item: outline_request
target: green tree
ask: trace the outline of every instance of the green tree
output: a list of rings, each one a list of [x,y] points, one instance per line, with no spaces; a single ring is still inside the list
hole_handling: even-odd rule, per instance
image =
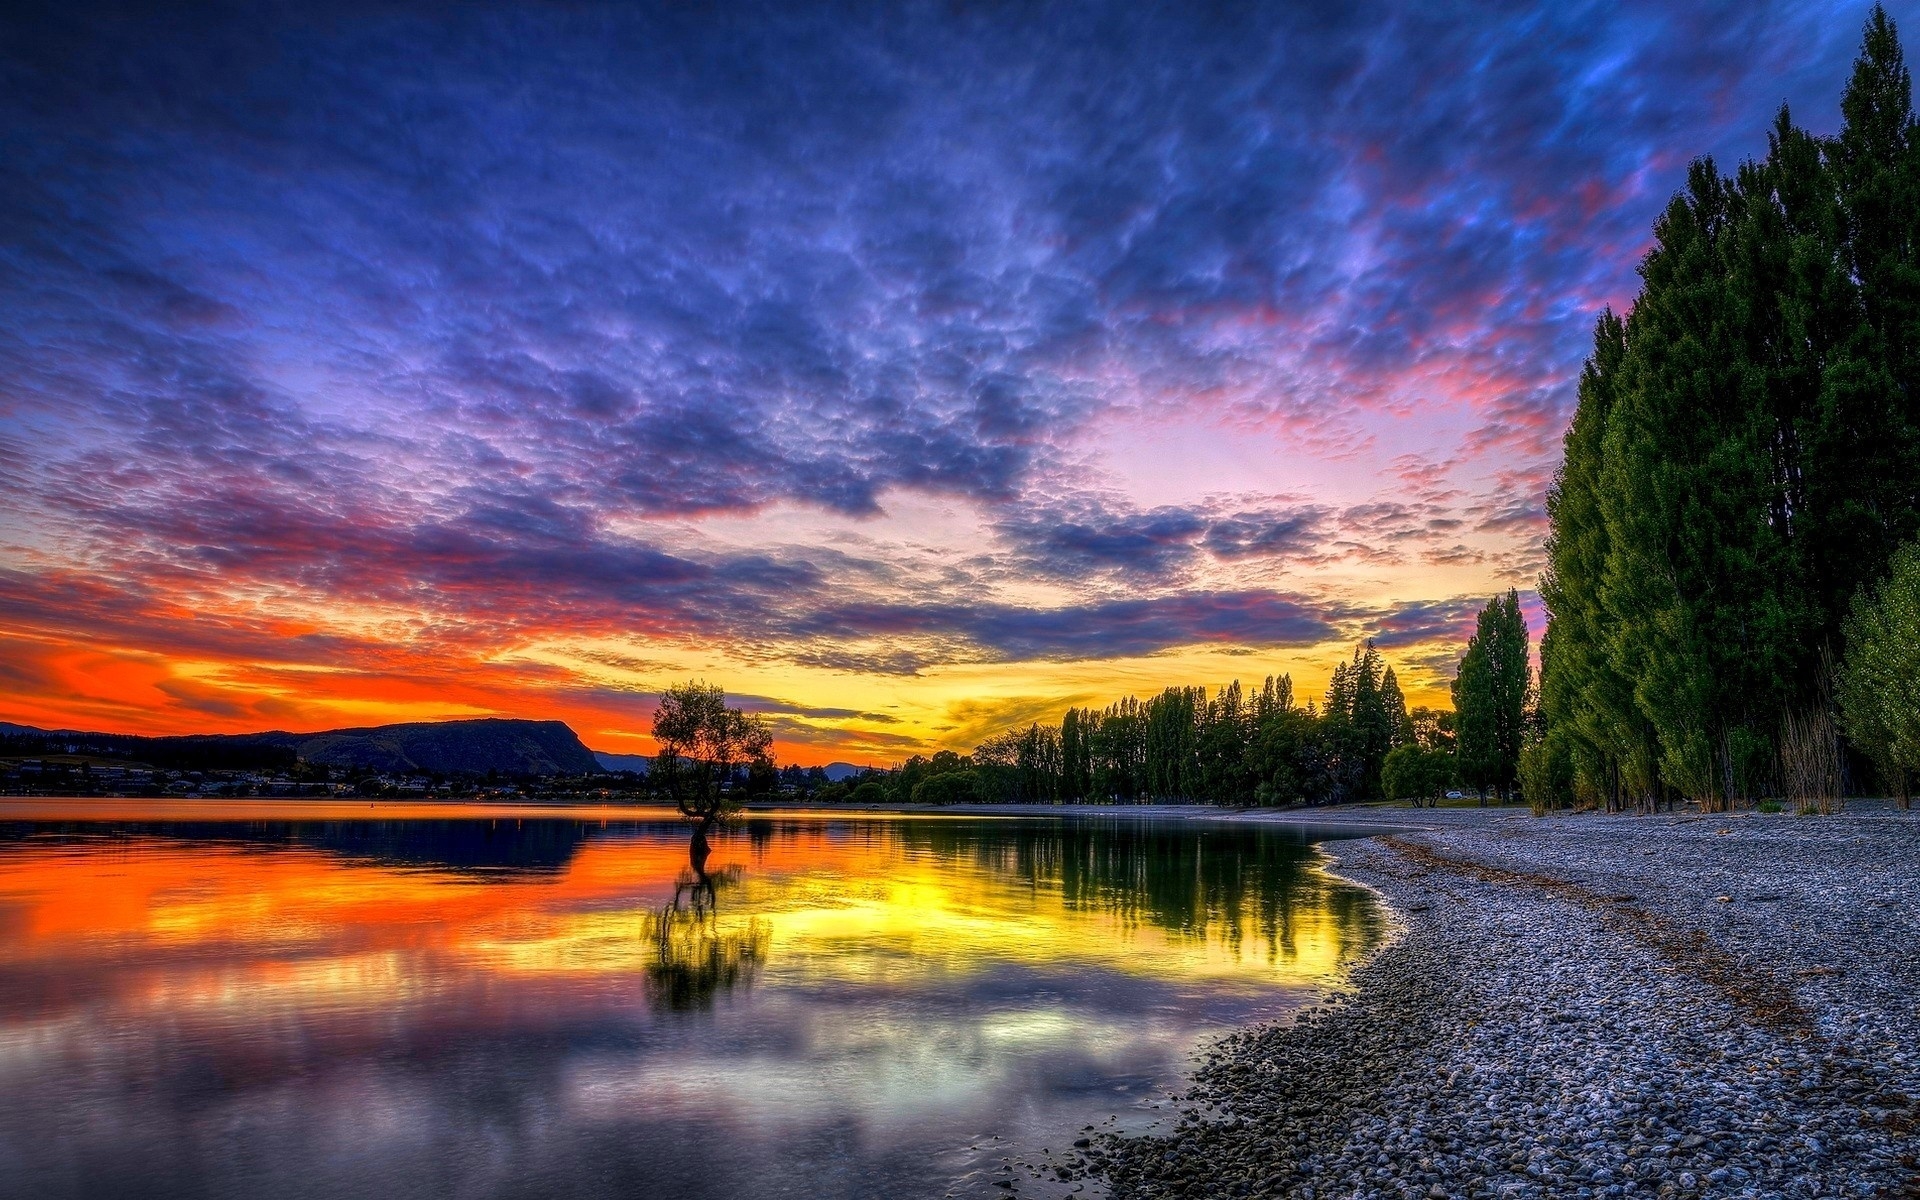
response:
[[[971,756],[976,774],[976,790],[984,802],[995,803],[1015,802],[1023,798],[1020,793],[1021,730],[1009,730],[988,739],[976,746]]]
[[[1098,717],[1089,740],[1088,752],[1094,797],[1100,800],[1134,801],[1144,794],[1146,753],[1144,708],[1136,698],[1129,696],[1109,706]]]
[[[1455,713],[1450,710],[1437,710],[1421,706],[1413,709],[1409,715],[1409,724],[1412,740],[1424,750],[1444,752],[1450,756],[1455,748]]]
[[[1183,800],[1195,796],[1199,786],[1197,752],[1198,709],[1204,704],[1204,689],[1173,687],[1147,701],[1144,712],[1145,738],[1144,791],[1155,799]]]
[[[1255,783],[1248,770],[1247,751],[1252,714],[1238,680],[1234,680],[1211,700],[1199,706],[1196,745],[1199,794],[1212,801],[1233,804],[1248,804],[1254,801]]]
[[[946,805],[975,802],[980,798],[976,789],[976,773],[969,768],[929,776],[914,787],[911,795],[912,803],[927,805]]]
[[[1852,597],[1883,572],[1896,547],[1920,533],[1920,133],[1912,112],[1911,83],[1892,22],[1876,6],[1841,103],[1842,130],[1829,140],[1806,133],[1783,107],[1769,132],[1767,156],[1724,177],[1702,158],[1656,224],[1639,295],[1624,321],[1602,314],[1548,507],[1552,529],[1541,591],[1551,617],[1542,656],[1541,709],[1557,755],[1564,748],[1579,790],[1645,804],[1678,791],[1711,811],[1840,758],[1828,713],[1827,682]]]
[[[1294,705],[1291,676],[1268,676],[1252,704],[1253,711],[1246,757],[1248,772],[1254,783],[1255,802],[1282,806],[1306,801],[1309,783],[1302,764],[1303,752],[1312,740],[1313,718]]]
[[[1712,810],[1739,799],[1754,747],[1768,739],[1793,681],[1803,631],[1798,590],[1778,584],[1790,572],[1789,527],[1766,519],[1774,500],[1774,424],[1769,409],[1765,348],[1757,337],[1762,295],[1736,284],[1727,263],[1736,257],[1754,222],[1752,198],[1702,159],[1691,169],[1689,191],[1669,204],[1642,272],[1646,285],[1631,315],[1621,399],[1611,415],[1603,500],[1616,553],[1607,584],[1621,619],[1617,640],[1634,675],[1636,703],[1659,736],[1661,775],[1668,784]]]
[[[722,688],[694,681],[665,689],[653,718],[653,735],[659,747],[654,769],[680,813],[695,824],[695,846],[700,848],[714,825],[737,811],[740,803],[732,786],[737,769],[752,764],[771,764],[771,732],[759,718],[727,706]]]
[[[1351,693],[1348,727],[1349,735],[1348,752],[1354,757],[1351,772],[1354,799],[1373,799],[1381,794],[1380,771],[1397,732],[1395,716],[1390,713],[1384,688],[1386,668],[1372,642],[1368,640],[1356,648],[1349,670]]]
[[[1519,785],[1523,796],[1536,817],[1552,810],[1571,807],[1574,801],[1574,767],[1566,739],[1549,732],[1530,737],[1521,749],[1518,765]]]
[[[1387,755],[1382,768],[1383,791],[1387,799],[1411,801],[1417,806],[1423,803],[1433,803],[1445,791],[1453,776],[1453,756],[1445,749],[1428,749],[1414,741],[1396,747]]]
[[[1453,685],[1456,725],[1458,771],[1463,782],[1483,792],[1490,789],[1504,800],[1515,785],[1531,685],[1529,638],[1516,591],[1511,590],[1503,597],[1495,596],[1482,611]]]
[[[1909,802],[1909,772],[1920,770],[1920,543],[1911,543],[1894,555],[1889,575],[1878,586],[1865,589],[1857,597],[1845,627],[1847,650],[1839,675],[1837,694],[1843,725],[1849,738],[1872,760],[1899,795],[1903,809]]]
[[[1064,714],[1060,734],[1062,769],[1061,798],[1068,802],[1080,802],[1087,798],[1092,786],[1092,737],[1094,726],[1093,714],[1071,707]]]
[[[1877,4],[1866,25],[1862,48],[1842,100],[1843,128],[1824,148],[1841,216],[1840,275],[1857,283],[1857,292],[1847,295],[1855,319],[1827,374],[1824,431],[1836,445],[1836,472],[1820,473],[1831,492],[1834,572],[1829,584],[1832,605],[1845,607],[1859,584],[1877,577],[1897,546],[1919,533],[1920,519],[1920,127],[1914,122],[1911,82],[1893,22]]]
[[[922,783],[946,774],[968,769],[972,765],[969,759],[950,750],[940,750],[930,758],[915,754],[890,774],[883,786],[887,787],[891,802],[901,804],[918,802],[913,799]]]
[[[1060,734],[1055,728],[1034,723],[1020,734],[1015,761],[1018,794],[1022,801],[1033,803],[1054,803],[1059,800],[1062,781],[1062,764]]]
[[[1388,666],[1384,670],[1380,690],[1388,735],[1386,744],[1390,749],[1413,743],[1416,739],[1412,721],[1406,705],[1405,698],[1392,668]]]
[[[1551,529],[1546,546],[1549,565],[1539,588],[1549,614],[1549,631],[1542,643],[1539,705],[1553,726],[1566,731],[1577,767],[1593,792],[1606,797],[1609,808],[1619,808],[1629,792],[1644,806],[1656,794],[1658,749],[1653,730],[1636,705],[1632,679],[1619,668],[1613,638],[1619,616],[1608,608],[1604,586],[1611,557],[1611,544],[1601,502],[1604,435],[1618,390],[1620,366],[1626,355],[1626,325],[1607,309],[1595,325],[1593,352],[1581,373],[1576,411],[1564,439],[1562,464],[1546,497]]]
[[[908,803],[921,782],[930,776],[929,759],[916,754],[891,773],[883,786],[887,788],[890,801],[897,804]]]

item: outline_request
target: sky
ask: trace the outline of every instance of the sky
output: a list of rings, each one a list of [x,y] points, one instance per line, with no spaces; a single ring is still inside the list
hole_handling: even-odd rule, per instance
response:
[[[782,762],[892,762],[1119,697],[1289,672],[1308,698],[1362,638],[1376,641],[1414,703],[1439,705],[1477,611],[1493,593],[1517,587],[1538,630],[1545,496],[1597,313],[1630,304],[1652,220],[1701,153],[1730,168],[1760,153],[1777,107],[1827,133],[1869,9],[1860,3],[1236,4],[267,4],[125,7],[69,1],[0,15],[0,721],[138,733],[299,729],[490,715],[565,719],[595,750],[647,754],[653,701],[665,684],[703,677],[773,725]],[[1920,2],[1888,6],[1912,30]]]

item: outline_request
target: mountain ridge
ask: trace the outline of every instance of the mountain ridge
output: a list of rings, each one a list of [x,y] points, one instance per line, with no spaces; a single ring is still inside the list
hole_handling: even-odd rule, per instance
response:
[[[202,734],[155,737],[46,729],[0,722],[0,733],[19,738],[53,739],[119,758],[175,758],[200,752],[211,758],[243,756],[250,747],[292,752],[294,759],[328,767],[362,768],[393,774],[486,775],[490,773],[518,776],[599,774],[603,768],[573,730],[562,721],[488,717],[436,722],[413,722],[302,732],[276,730],[236,734]]]

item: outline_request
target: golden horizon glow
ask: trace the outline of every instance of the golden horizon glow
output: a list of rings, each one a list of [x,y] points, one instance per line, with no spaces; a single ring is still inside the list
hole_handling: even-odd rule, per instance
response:
[[[1057,722],[1067,707],[1102,707],[1129,695],[1144,699],[1165,687],[1200,685],[1212,692],[1235,680],[1254,690],[1267,675],[1291,674],[1297,703],[1323,695],[1334,666],[1350,657],[1355,643],[1345,639],[1304,650],[1279,653],[1208,645],[1105,661],[956,663],[929,667],[914,675],[868,674],[738,659],[715,652],[682,655],[660,645],[622,647],[605,639],[578,645],[542,641],[464,671],[450,663],[430,676],[374,675],[340,665],[174,659],[133,648],[41,641],[32,645],[33,659],[57,681],[61,697],[0,696],[0,719],[41,727],[154,736],[282,730],[301,732],[406,722],[502,717],[563,720],[593,749],[611,753],[654,754],[649,713],[659,687],[694,677],[719,682],[735,697],[763,698],[775,704],[776,755],[780,763],[894,765],[911,755],[949,749],[964,753],[991,735],[1032,721]],[[1447,680],[1402,651],[1388,648],[1383,655],[1396,670],[1409,706],[1452,707]],[[649,654],[646,672],[622,671],[593,663],[618,649]],[[183,697],[220,699],[186,708]],[[556,687],[552,676],[563,671],[567,684]],[[1412,648],[1430,657],[1433,646]]]

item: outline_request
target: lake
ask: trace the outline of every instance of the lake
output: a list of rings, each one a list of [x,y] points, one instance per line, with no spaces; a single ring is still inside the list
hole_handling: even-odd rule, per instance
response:
[[[1167,1096],[1209,1038],[1315,1000],[1379,939],[1383,919],[1369,892],[1328,875],[1314,843],[1343,831],[1257,822],[1091,816],[1024,818],[807,813],[753,816],[718,834],[702,874],[689,863],[687,828],[664,812],[309,803],[0,800],[0,1194],[42,1197],[884,1197],[1002,1195],[1070,1195],[1083,1185],[1007,1173],[1095,1129],[1143,1129],[1171,1116]]]

